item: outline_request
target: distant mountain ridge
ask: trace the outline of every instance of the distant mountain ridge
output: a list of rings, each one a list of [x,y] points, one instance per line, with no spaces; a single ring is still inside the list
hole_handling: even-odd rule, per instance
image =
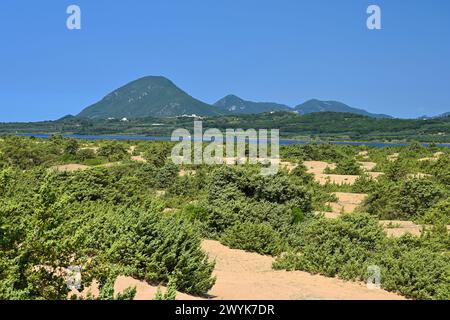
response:
[[[289,111],[296,112],[302,115],[319,112],[336,112],[351,113],[376,118],[393,118],[387,115],[371,113],[365,110],[351,107],[341,102],[335,101],[324,101],[313,99],[305,102],[293,108],[286,105],[272,102],[256,102],[245,100],[235,95],[229,95],[219,100],[213,106],[196,99],[178,87],[170,80],[161,76],[149,76],[141,78],[129,83],[110,93],[101,100],[86,108],[77,115],[78,118],[99,119],[118,118],[138,118],[153,117],[157,118],[176,117],[186,115],[209,116],[218,116],[234,114],[256,114],[277,111]]]
[[[223,111],[192,97],[178,87],[171,81],[165,77],[155,76],[149,76],[134,81],[110,93],[100,101],[88,107],[81,112],[78,117],[94,119],[118,118],[169,117],[194,114],[204,116],[213,116],[225,114]]]
[[[446,113],[441,114],[435,117],[438,118],[445,118],[450,117],[450,112],[446,112]]]
[[[351,113],[366,116],[374,118],[392,118],[391,116],[383,114],[377,114],[371,113],[365,110],[351,107],[341,102],[335,101],[324,101],[313,99],[302,104],[295,106],[294,110],[303,115],[312,113],[321,112],[328,112]]]
[[[258,102],[248,101],[234,95],[228,95],[221,99],[214,104],[214,106],[235,114],[255,114],[274,111],[293,111],[293,109],[286,105],[270,102]]]

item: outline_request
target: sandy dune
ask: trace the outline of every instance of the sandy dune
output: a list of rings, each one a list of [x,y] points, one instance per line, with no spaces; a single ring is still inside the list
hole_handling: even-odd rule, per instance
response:
[[[359,176],[355,175],[346,175],[326,174],[315,174],[315,179],[318,183],[322,185],[326,185],[328,183],[340,185],[346,184],[347,185],[354,185]]]
[[[84,165],[78,164],[68,164],[64,165],[61,165],[52,167],[51,169],[60,172],[71,172],[87,170],[89,167]]]
[[[152,286],[145,282],[134,279],[130,277],[123,276],[119,276],[116,281],[114,288],[115,292],[122,292],[126,289],[130,287],[136,287],[136,293],[135,300],[154,300],[155,297],[158,290],[158,286]],[[178,292],[177,295],[176,300],[201,300],[202,298],[197,297]],[[161,286],[160,287],[161,292],[164,293],[167,291],[167,287]]]
[[[147,162],[143,156],[141,155],[137,155],[139,156],[131,156],[131,160],[138,162],[146,163]]]
[[[335,169],[337,164],[320,161],[305,161],[304,164],[307,168],[307,172],[314,175],[315,181],[322,185],[324,185],[328,183],[340,185],[354,185],[356,181],[359,177],[358,175],[348,175],[326,174],[324,173],[326,168]],[[373,178],[378,178],[385,173],[379,172],[370,172],[376,167],[376,163],[372,162],[359,162],[362,168]]]
[[[318,275],[311,275],[305,272],[296,271],[292,272],[271,270],[273,258],[243,251],[230,249],[215,241],[203,241],[203,248],[216,263],[215,273],[218,281],[209,293],[217,299],[241,300],[246,299],[269,300],[319,300],[336,299],[340,300],[355,299],[403,299],[398,295],[381,290],[371,290],[361,283],[348,282],[333,278],[329,278]]]
[[[334,169],[336,168],[336,164],[332,163],[332,164],[326,162],[320,161],[305,161],[302,163],[306,166],[307,170],[308,173],[317,175],[318,174],[323,174],[326,168]]]
[[[361,164],[362,169],[368,172],[373,171],[373,170],[376,166],[377,164],[374,162],[359,162],[360,166]]]
[[[187,170],[181,169],[178,175],[180,176],[178,177],[191,176],[195,176],[196,174],[196,170]]]
[[[351,300],[355,299],[366,300],[400,300],[404,297],[378,289],[370,289],[363,283],[349,282],[334,278],[329,278],[318,275],[312,275],[305,272],[295,271],[291,272],[285,271],[272,271],[273,258],[243,251],[230,249],[222,245],[218,241],[205,240],[202,245],[203,249],[209,254],[210,259],[216,262],[214,274],[217,278],[217,282],[209,293],[209,299],[220,300],[245,300],[249,299],[260,300]],[[115,283],[115,293],[122,292],[127,288],[136,287],[137,292],[135,300],[154,300],[158,286],[152,286],[145,282],[134,279],[130,277],[120,276]],[[177,300],[190,300],[205,299],[181,293],[177,293]],[[91,288],[85,290],[84,295],[90,289],[95,294],[99,294],[95,284]],[[161,286],[161,291],[166,293],[166,288]]]
[[[349,213],[353,213],[357,207],[361,205],[361,204],[367,196],[367,194],[348,193],[338,192],[337,192],[333,194],[338,198],[338,202],[336,203],[332,203],[330,204],[332,208],[334,213],[342,213],[340,212]]]
[[[325,212],[323,213],[326,218],[333,219],[338,218],[343,213],[353,213],[362,203],[367,196],[367,194],[349,193],[339,192],[335,192],[337,193],[333,193],[338,199],[338,201],[334,203],[329,203],[329,204],[333,212]]]
[[[419,236],[421,235],[423,229],[422,226],[416,225],[414,222],[410,221],[394,221],[382,220],[384,221],[380,221],[380,222],[384,227],[385,232],[390,236],[395,237],[400,237],[407,233],[411,233],[412,235]]]

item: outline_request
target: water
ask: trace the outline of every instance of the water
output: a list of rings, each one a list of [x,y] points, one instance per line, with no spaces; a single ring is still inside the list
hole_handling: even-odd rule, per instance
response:
[[[129,141],[171,141],[171,137],[161,136],[135,136],[113,135],[63,135],[64,137],[69,138],[84,140],[101,140],[108,139],[106,140]],[[347,142],[338,141],[334,142],[330,142],[331,144],[340,145],[362,146],[375,147],[399,147],[408,146],[408,143],[393,143],[371,142]],[[280,139],[280,145],[301,145],[313,143],[309,141],[294,140],[290,139]],[[19,136],[33,137],[47,139],[52,135],[46,134],[20,134]],[[442,147],[449,147],[450,149],[450,144],[445,143],[443,144],[436,144],[437,146]],[[429,145],[428,143],[421,144],[425,147]],[[319,143],[325,143],[323,142],[316,142]]]

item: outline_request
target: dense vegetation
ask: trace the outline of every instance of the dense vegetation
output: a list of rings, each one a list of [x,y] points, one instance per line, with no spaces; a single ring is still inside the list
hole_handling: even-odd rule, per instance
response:
[[[172,144],[160,142],[81,141],[54,136],[46,140],[9,136],[0,140],[0,299],[66,299],[69,291],[62,273],[68,266],[82,266],[83,285],[87,286],[95,279],[100,285],[100,299],[125,299],[133,297],[133,287],[121,295],[114,295],[113,284],[118,275],[128,275],[155,285],[168,284],[171,292],[166,296],[159,294],[157,299],[173,298],[175,290],[197,295],[205,295],[214,284],[213,265],[201,248],[201,240],[205,238],[218,240],[226,246],[278,257],[274,266],[278,269],[301,270],[349,280],[366,280],[369,265],[381,268],[383,288],[416,299],[450,299],[450,239],[447,227],[450,222],[450,150],[433,146],[425,148],[415,143],[405,147],[374,148],[330,145],[294,145],[281,148],[282,159],[299,165],[292,171],[282,170],[273,177],[260,176],[258,166],[193,166],[177,167],[168,160]],[[305,159],[337,163],[336,172],[362,175],[354,185],[319,185],[302,164]],[[368,193],[368,197],[358,212],[335,219],[326,219],[319,213],[328,210],[328,202],[333,202],[335,191]],[[425,231],[420,238],[406,234],[399,238],[388,237],[379,223],[378,219],[411,220],[424,225]],[[356,170],[357,161],[373,161],[384,175],[377,179]],[[67,172],[57,167],[66,164],[86,165],[79,171]],[[141,156],[146,162],[132,161],[135,156]]]
[[[280,129],[281,136],[287,138],[310,140],[363,141],[412,141],[450,143],[450,117],[423,120],[387,119],[378,119],[347,113],[335,113],[329,112],[300,115],[290,112],[277,112],[253,115],[222,116],[203,119],[203,128],[214,128],[225,129],[229,128]],[[0,124],[0,134],[14,134],[19,133],[26,134],[53,133],[91,135],[106,135],[110,134],[170,136],[174,129],[180,128],[193,129],[193,118],[154,118],[130,119],[126,122],[118,120],[93,120],[67,117],[60,120],[34,123],[8,123]]]

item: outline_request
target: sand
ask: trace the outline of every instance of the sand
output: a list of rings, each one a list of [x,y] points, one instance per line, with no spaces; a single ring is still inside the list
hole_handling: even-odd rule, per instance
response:
[[[217,278],[217,282],[206,297],[198,297],[177,292],[177,300],[197,300],[202,299],[225,300],[356,300],[400,300],[404,298],[396,294],[379,289],[370,289],[362,282],[350,282],[335,278],[329,278],[319,275],[312,275],[308,273],[299,271],[276,271],[271,268],[274,258],[240,250],[234,250],[222,245],[218,241],[205,240],[202,244],[203,249],[208,253],[210,260],[216,262],[214,274]],[[116,294],[130,287],[136,287],[136,300],[153,300],[159,287],[125,276],[118,276],[114,286]],[[90,290],[94,295],[98,295],[98,285],[94,281],[91,287],[85,289],[82,294],[85,297]],[[166,292],[166,287],[160,286],[161,293]],[[78,293],[74,289],[73,293]]]
[[[367,172],[373,171],[373,170],[376,166],[377,164],[374,162],[360,162],[358,163],[362,166],[360,167]]]
[[[355,175],[346,175],[326,174],[315,174],[315,179],[319,184],[324,185],[328,183],[340,185],[346,184],[344,185],[354,185],[359,176]]]
[[[387,158],[388,160],[393,162],[397,160],[399,158],[400,154],[398,153],[394,153],[394,154],[387,156]]]
[[[179,177],[190,176],[195,176],[196,174],[196,170],[183,170],[183,169],[179,171]]]
[[[203,248],[216,263],[214,274],[218,277],[216,284],[209,293],[216,299],[243,300],[247,299],[266,300],[324,300],[335,299],[339,300],[360,299],[403,299],[399,296],[379,289],[368,289],[364,283],[347,282],[339,279],[310,274],[305,272],[295,271],[291,272],[285,271],[274,271],[271,267],[274,259],[272,257],[230,249],[215,241],[203,241]]]
[[[307,170],[308,173],[317,175],[318,174],[323,174],[326,168],[334,169],[336,168],[336,164],[332,163],[331,164],[326,162],[320,161],[305,161],[302,163],[306,166]]]
[[[342,213],[340,212],[349,213],[353,213],[361,204],[367,196],[367,194],[347,193],[339,192],[335,192],[337,193],[333,193],[338,199],[338,203],[332,203],[330,204],[332,208],[334,213]]]
[[[408,233],[409,233],[415,236],[421,236],[423,230],[423,226],[415,224],[414,222],[410,221],[385,220],[379,221],[384,227],[384,229],[389,236],[394,237],[400,237]],[[450,232],[450,225],[446,227]],[[426,226],[427,228],[431,228],[433,226]]]
[[[137,156],[131,156],[131,160],[133,161],[145,163],[147,162],[143,156],[141,155]]]
[[[89,169],[91,167],[79,164],[67,164],[65,165],[61,165],[52,167],[51,169],[60,172],[70,172],[81,171]]]
[[[325,218],[331,219],[335,219],[339,217],[343,214],[350,214],[354,212],[362,203],[367,196],[367,194],[351,193],[337,192],[333,193],[338,199],[338,201],[334,203],[329,203],[329,204],[333,212],[319,212],[319,214],[324,214]]]

